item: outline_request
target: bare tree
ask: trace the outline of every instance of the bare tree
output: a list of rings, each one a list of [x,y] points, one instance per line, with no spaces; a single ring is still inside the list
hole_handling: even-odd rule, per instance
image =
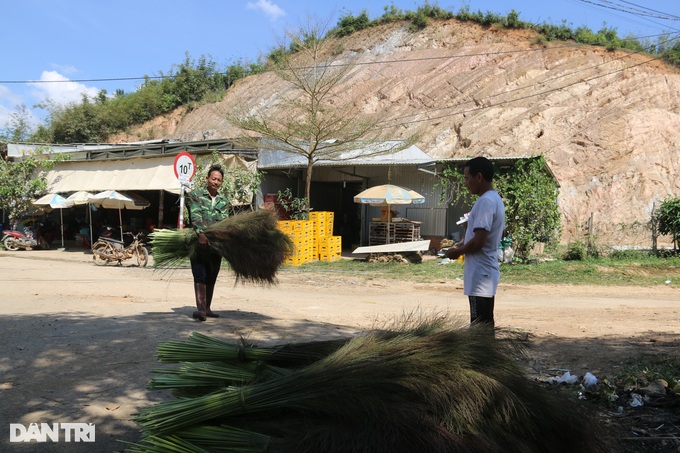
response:
[[[283,150],[302,157],[306,162],[305,199],[310,199],[313,166],[320,161],[339,161],[351,157],[367,156],[392,153],[410,146],[414,140],[388,141],[382,135],[383,131],[377,124],[385,119],[379,115],[360,114],[350,100],[342,103],[338,94],[357,66],[359,55],[346,53],[342,60],[336,60],[343,43],[330,34],[324,36],[324,28],[310,20],[310,25],[285,34],[290,46],[281,43],[275,58],[270,63],[275,74],[291,88],[282,94],[276,106],[268,105],[264,107],[242,106],[226,117],[231,123],[244,130],[252,133],[246,146],[267,150]]]

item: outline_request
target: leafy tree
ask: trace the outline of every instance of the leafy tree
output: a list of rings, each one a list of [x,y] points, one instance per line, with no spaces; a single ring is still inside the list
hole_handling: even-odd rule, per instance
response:
[[[216,164],[220,164],[224,171],[223,185],[220,188],[220,192],[235,205],[240,204],[251,205],[253,200],[254,193],[257,191],[262,179],[263,173],[236,167],[225,167],[224,162],[224,158],[218,151],[213,151],[210,156],[199,158],[196,163],[198,168],[196,176],[193,180],[193,189],[205,189],[207,185],[205,178],[205,173],[210,166]]]
[[[655,214],[658,227],[658,233],[662,235],[669,235],[672,237],[674,252],[680,251],[680,198],[674,197],[667,197],[662,203],[657,210]]]
[[[381,146],[383,130],[377,126],[380,116],[357,115],[355,106],[350,103],[341,105],[334,96],[347,76],[356,66],[356,61],[349,57],[340,63],[332,61],[337,49],[337,38],[323,35],[323,29],[312,21],[308,26],[286,35],[290,39],[289,52],[277,54],[276,60],[272,62],[272,70],[290,89],[281,93],[277,106],[268,105],[255,108],[251,105],[242,105],[225,116],[231,123],[243,130],[254,134],[241,137],[243,146],[268,150],[283,150],[303,158],[306,162],[305,199],[310,199],[313,166],[320,160],[338,160],[344,152],[359,150],[361,156],[391,153],[410,145],[411,139]]]
[[[14,161],[7,158],[0,160],[0,208],[7,213],[11,223],[15,222],[21,215],[32,208],[31,201],[41,195],[47,191],[45,170],[52,168],[57,161],[67,159],[69,156],[60,156],[54,159],[47,159],[39,153],[25,156]]]
[[[184,105],[192,107],[202,102],[220,100],[226,90],[238,79],[262,70],[262,65],[258,64],[245,65],[240,62],[229,66],[226,71],[222,71],[209,57],[202,56],[195,60],[187,54],[184,61],[178,65],[174,65],[168,73],[161,73],[156,77],[146,77],[142,85],[134,92],[127,94],[117,89],[112,97],[104,90],[100,90],[94,98],[83,97],[80,103],[72,103],[64,106],[48,100],[37,106],[49,112],[45,125],[40,125],[30,140],[49,143],[77,143],[106,141],[111,134],[118,132]]]
[[[512,171],[500,174],[495,183],[495,188],[503,198],[506,209],[506,228],[513,241],[513,248],[519,257],[527,258],[535,243],[540,242],[551,244],[558,241],[561,229],[561,216],[557,200],[558,194],[558,187],[553,177],[545,171],[546,162],[542,156],[537,158],[518,161]]]
[[[545,170],[545,161],[543,157],[519,160],[511,170],[500,171],[497,167],[494,179],[494,189],[502,196],[506,210],[506,227],[508,234],[512,239],[513,248],[517,257],[526,258],[536,242],[554,243],[560,238],[561,218],[557,202],[558,188],[555,181]],[[442,182],[447,188],[448,198],[442,201],[452,204],[460,202],[471,205],[478,197],[469,195],[462,178],[462,168],[458,166],[444,169]]]
[[[10,119],[4,130],[0,134],[0,141],[15,142],[23,142],[27,141],[31,133],[30,113],[25,105],[20,105],[15,112],[10,115]]]

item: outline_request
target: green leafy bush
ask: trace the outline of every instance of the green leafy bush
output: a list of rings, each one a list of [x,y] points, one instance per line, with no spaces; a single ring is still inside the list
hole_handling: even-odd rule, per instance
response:
[[[340,17],[335,32],[336,35],[341,37],[350,35],[356,32],[371,26],[371,22],[365,9],[357,16],[350,14]]]
[[[655,215],[658,227],[658,233],[662,235],[671,235],[673,243],[673,248],[676,253],[680,250],[680,198],[674,197],[667,197],[662,203],[660,207],[656,211]]]
[[[561,228],[561,216],[557,202],[558,188],[554,178],[546,172],[546,164],[543,157],[518,161],[513,169],[499,174],[493,185],[502,197],[506,208],[506,228],[513,241],[513,247],[517,256],[523,259],[527,258],[534,245],[538,242],[553,244],[557,242]]]
[[[568,261],[583,261],[586,257],[586,245],[584,242],[576,240],[578,241],[573,241],[568,244],[567,249],[562,258],[563,260]]]
[[[309,215],[308,209],[309,203],[307,198],[303,198],[293,197],[292,193],[290,188],[287,188],[283,191],[277,191],[277,201],[293,220],[309,220]]]
[[[29,139],[33,141],[56,143],[86,143],[105,142],[111,134],[124,130],[135,124],[139,124],[183,105],[193,106],[207,98],[213,100],[227,89],[238,79],[262,70],[262,64],[245,65],[241,63],[232,64],[224,71],[218,68],[217,64],[208,57],[202,56],[195,61],[187,54],[183,63],[172,67],[170,71],[155,77],[146,77],[143,83],[135,92],[127,94],[119,90],[110,98],[105,91],[101,91],[93,98],[83,97],[80,103],[73,103],[63,106],[47,102],[39,106],[48,112],[48,118]]]

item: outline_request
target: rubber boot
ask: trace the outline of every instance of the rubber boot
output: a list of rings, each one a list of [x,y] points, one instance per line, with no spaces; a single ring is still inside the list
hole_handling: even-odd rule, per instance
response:
[[[211,304],[213,296],[214,290],[215,285],[206,285],[206,316],[208,317],[215,318],[219,318],[219,314],[216,313],[211,310]]]
[[[203,283],[195,283],[195,292],[196,304],[197,310],[193,312],[192,317],[200,321],[204,321],[207,319],[206,310],[206,285]]]

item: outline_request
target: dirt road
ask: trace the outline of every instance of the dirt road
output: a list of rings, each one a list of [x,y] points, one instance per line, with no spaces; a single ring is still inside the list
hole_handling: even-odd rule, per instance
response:
[[[233,275],[223,270],[213,307],[222,316],[200,324],[192,319],[193,293],[190,269],[155,271],[151,268],[93,266],[90,256],[78,251],[0,252],[0,333],[3,353],[0,359],[0,451],[121,451],[125,446],[116,440],[136,441],[140,435],[130,419],[139,408],[169,397],[164,393],[147,391],[145,387],[153,368],[160,367],[154,356],[159,341],[186,338],[193,330],[231,340],[243,336],[257,342],[290,341],[350,334],[359,330],[389,324],[407,312],[448,313],[466,320],[468,311],[461,280],[416,285],[333,273],[310,273],[291,268],[283,269],[276,287],[233,286]],[[502,284],[497,297],[496,319],[498,328],[524,330],[535,347],[531,352],[530,373],[536,376],[567,369],[576,374],[609,372],[624,359],[642,352],[676,352],[680,344],[680,290],[676,287],[637,288],[633,287],[510,286]],[[47,423],[83,422],[96,424],[96,449],[86,443],[10,444],[9,423]]]

